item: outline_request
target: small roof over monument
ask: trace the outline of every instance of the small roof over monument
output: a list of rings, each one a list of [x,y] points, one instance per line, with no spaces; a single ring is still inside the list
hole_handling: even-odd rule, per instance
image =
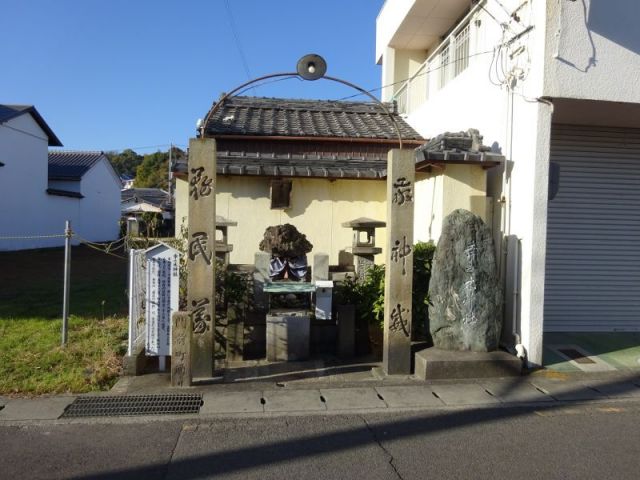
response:
[[[386,226],[386,222],[372,219],[367,217],[359,217],[359,218],[340,224],[344,227],[349,228],[381,228]]]
[[[491,147],[483,145],[483,137],[477,129],[468,129],[467,131],[455,132],[446,132],[434,137],[416,149],[416,170],[419,171],[423,168],[433,164],[460,163],[477,164],[487,167],[491,167],[497,165],[504,160],[503,156],[497,153],[493,153]]]

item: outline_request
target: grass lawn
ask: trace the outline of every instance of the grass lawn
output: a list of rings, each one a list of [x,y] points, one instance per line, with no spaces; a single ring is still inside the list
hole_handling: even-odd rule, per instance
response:
[[[34,394],[72,392],[83,392],[108,389],[116,381],[121,369],[121,360],[126,348],[127,322],[127,260],[107,255],[85,247],[73,247],[72,252],[69,332],[67,348],[61,348],[61,316],[62,306],[64,249],[50,249],[0,253],[0,394]]]

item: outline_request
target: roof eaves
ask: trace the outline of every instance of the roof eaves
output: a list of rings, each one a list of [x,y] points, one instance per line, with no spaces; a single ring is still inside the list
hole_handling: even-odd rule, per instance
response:
[[[44,131],[48,138],[48,145],[60,147],[64,146],[33,105],[15,105],[14,112],[13,113],[5,114],[0,122],[0,124],[25,114],[30,114],[42,130]],[[11,104],[6,107],[12,108]]]
[[[85,196],[78,192],[71,191],[60,189],[49,188],[46,190],[47,194],[48,194],[56,196],[61,196],[73,198],[80,198],[78,199],[85,198],[83,197]]]
[[[48,178],[49,181],[79,181],[82,179],[82,175],[49,175]]]

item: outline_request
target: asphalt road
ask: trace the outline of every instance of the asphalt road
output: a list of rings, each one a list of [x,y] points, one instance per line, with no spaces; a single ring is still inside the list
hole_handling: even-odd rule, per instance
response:
[[[185,480],[206,478],[229,479],[440,479],[640,479],[640,402],[615,402],[584,405],[575,404],[516,408],[464,409],[451,408],[418,412],[400,412],[249,418],[200,419],[179,421],[162,419],[89,423],[42,422],[18,426],[0,426],[0,479],[176,479]]]

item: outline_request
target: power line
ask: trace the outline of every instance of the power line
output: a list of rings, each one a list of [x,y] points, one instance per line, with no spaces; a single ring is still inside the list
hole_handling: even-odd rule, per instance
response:
[[[162,147],[166,147],[175,146],[180,147],[187,148],[187,145],[182,144],[170,143],[165,144],[161,144],[145,146],[138,146],[119,148],[103,149],[103,151],[108,152],[121,152],[128,149],[131,150],[142,150]]]
[[[500,26],[504,28],[504,26],[503,22],[501,22],[490,12],[486,9],[482,3],[479,3],[479,7],[483,10]]]
[[[290,75],[290,76],[274,79],[269,80],[258,84],[257,86],[261,87],[270,84],[275,83],[286,80],[293,79],[297,79],[300,81],[304,81],[297,75]],[[242,95],[245,92],[249,90],[254,88],[254,86],[249,86],[232,96],[235,96],[233,97]]]
[[[462,60],[463,58],[458,58],[446,63],[443,63],[437,66],[414,75],[395,82],[371,89],[366,92],[371,93],[382,90],[382,89],[400,84],[428,74],[439,70],[451,64],[456,63]],[[479,52],[467,56],[463,59],[468,59],[474,57],[491,53],[492,53],[496,50],[486,50],[488,51]],[[338,101],[348,100],[349,99],[364,95],[363,93],[359,93],[344,97],[337,100]]]
[[[225,0],[225,4],[229,19],[230,25],[240,57],[246,74],[248,79],[250,80],[253,78],[250,71],[240,40],[235,24],[234,18],[230,6],[229,1]]]
[[[0,126],[3,127],[7,128],[20,133],[36,138],[40,140],[48,141],[48,138],[44,138],[27,131],[23,130],[7,125],[4,123],[0,123]]]

